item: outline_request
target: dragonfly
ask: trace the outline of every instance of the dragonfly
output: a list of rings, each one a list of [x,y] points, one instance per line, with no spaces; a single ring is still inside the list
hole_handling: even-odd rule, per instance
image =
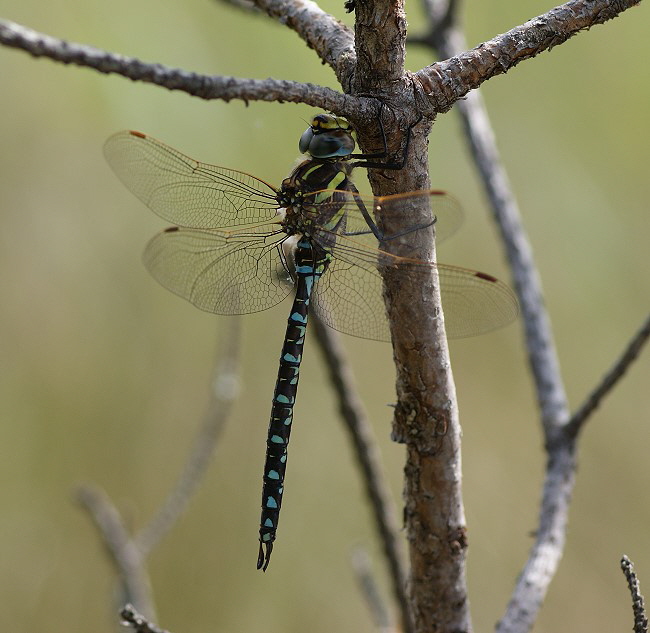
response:
[[[298,143],[303,159],[278,188],[242,171],[199,162],[141,132],[121,131],[108,139],[103,149],[107,161],[122,183],[158,216],[174,224],[153,237],[144,250],[144,265],[160,284],[205,311],[222,315],[237,315],[267,310],[293,294],[272,402],[265,459],[257,568],[267,570],[276,536],[284,488],[287,454],[308,318],[313,310],[327,326],[360,338],[391,341],[382,296],[382,270],[390,269],[425,280],[437,269],[448,337],[463,337],[487,332],[513,321],[519,310],[513,291],[495,277],[474,270],[392,255],[381,247],[396,236],[405,239],[435,222],[437,240],[445,239],[459,227],[462,217],[458,202],[448,193],[432,190],[378,197],[360,194],[350,178],[354,166],[400,168],[400,164],[372,162],[378,155],[354,154],[353,127],[343,118],[325,113],[314,116]],[[392,237],[383,235],[374,218],[400,216],[409,205],[428,204],[432,222]]]

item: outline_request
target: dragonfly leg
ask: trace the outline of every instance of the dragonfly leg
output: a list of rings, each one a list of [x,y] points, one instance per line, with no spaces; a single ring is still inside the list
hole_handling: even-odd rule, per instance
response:
[[[378,227],[368,211],[360,196],[359,192],[353,184],[349,182],[350,191],[354,194],[355,202],[367,224],[370,230],[379,242],[382,238],[382,235]],[[360,232],[355,233],[350,233],[345,235],[363,234]]]
[[[370,215],[362,199],[358,196],[354,195],[354,193],[359,193],[352,184],[353,192],[356,204],[369,227],[369,231],[363,231],[345,232],[344,236],[367,235],[371,232],[379,242],[385,242],[434,225],[438,221],[435,215],[432,220],[424,224],[411,227],[399,233],[387,237],[382,233],[372,217]]]
[[[382,241],[387,241],[398,238],[413,232],[423,229],[428,228],[433,225],[437,222],[437,218],[435,215],[432,220],[424,224],[419,225],[411,227],[405,230],[393,235],[387,237],[382,235]]]
[[[384,162],[378,162],[378,159],[385,159],[388,155],[388,150],[386,134],[382,118],[382,112],[387,106],[382,102],[380,108],[378,119],[382,140],[383,148],[382,152],[370,154],[351,154],[350,158],[360,159],[352,165],[355,167],[371,168],[397,171],[404,167],[410,143],[412,129],[423,119],[421,115],[417,121],[408,126],[405,147],[399,160],[394,159]]]

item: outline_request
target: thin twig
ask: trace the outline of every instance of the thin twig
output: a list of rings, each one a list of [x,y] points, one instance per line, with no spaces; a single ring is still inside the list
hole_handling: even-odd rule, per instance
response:
[[[117,510],[104,492],[97,488],[82,485],[77,492],[77,499],[86,510],[93,521],[101,537],[107,552],[116,569],[123,591],[123,599],[135,605],[150,617],[155,617],[155,609],[152,596],[151,586],[142,555],[139,549],[128,533]]]
[[[381,594],[372,571],[370,558],[366,550],[360,547],[355,547],[351,555],[352,566],[364,598],[377,630],[381,633],[387,633],[395,631],[395,627],[391,622],[391,618],[382,598]]]
[[[633,564],[625,554],[621,560],[621,567],[627,580],[629,589],[632,597],[632,602],[634,618],[634,633],[647,633],[648,629],[648,621],[644,603],[644,599],[640,591],[640,586],[634,568]]]
[[[650,337],[650,316],[649,314],[642,326],[632,338],[619,358],[609,371],[605,375],[600,384],[596,387],[583,404],[573,415],[567,426],[567,432],[572,435],[576,435],[592,412],[598,407],[602,400],[611,390],[623,376],[631,364],[637,357],[642,348]]]
[[[210,76],[167,67],[161,64],[144,62],[138,59],[105,51],[89,46],[58,39],[6,20],[0,20],[0,44],[23,50],[36,57],[46,57],[58,62],[91,68],[106,74],[117,74],[133,80],[156,84],[171,90],[179,90],[207,100],[216,99],[227,101],[238,99],[245,101],[265,101],[303,103],[328,110],[345,110],[354,105],[347,102],[355,100],[329,88],[307,83],[270,79],[259,80],[221,76]]]
[[[238,393],[238,371],[240,336],[240,319],[232,318],[228,327],[223,333],[216,357],[210,400],[201,428],[197,434],[180,477],[156,515],[152,519],[136,536],[135,540],[143,556],[147,555],[161,539],[176,523],[187,507],[192,496],[202,481],[214,455],[217,443]]]
[[[313,316],[313,330],[330,375],[330,379],[337,395],[341,415],[352,440],[356,456],[371,504],[376,524],[388,564],[395,598],[399,608],[404,632],[412,631],[406,587],[406,566],[398,537],[399,527],[396,521],[396,511],[379,462],[379,451],[358,394],[355,387],[351,369],[343,351],[338,334],[323,324],[320,318]]]
[[[156,617],[150,584],[145,564],[146,557],[160,540],[173,526],[186,509],[193,494],[202,480],[213,455],[218,438],[230,411],[231,405],[237,393],[237,370],[239,339],[239,319],[232,319],[230,328],[224,333],[217,357],[211,400],[203,423],[178,481],[159,511],[145,528],[134,539],[129,535],[116,508],[102,491],[86,486],[79,489],[77,497],[88,512],[96,525],[123,587],[124,598],[150,617]]]
[[[135,607],[131,604],[127,604],[120,610],[120,616],[124,625],[132,627],[136,633],[169,633],[169,632],[156,626],[135,609]]]
[[[456,24],[457,16],[460,6],[459,0],[422,0],[422,2],[428,22],[428,29],[425,33],[418,35],[409,35],[406,41],[410,44],[419,44],[428,46],[435,50],[438,47],[435,43],[442,34],[446,33],[451,26]]]

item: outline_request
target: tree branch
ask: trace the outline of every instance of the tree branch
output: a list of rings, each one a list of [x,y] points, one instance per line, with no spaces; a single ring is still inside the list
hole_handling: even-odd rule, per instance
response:
[[[342,86],[346,87],[345,93],[349,91],[350,78],[354,71],[356,60],[354,37],[349,28],[341,22],[322,10],[317,4],[308,0],[253,0],[255,5],[270,16],[293,30],[304,40],[308,47],[314,49],[321,60],[332,68]]]
[[[445,112],[470,91],[492,77],[506,72],[522,61],[531,58],[564,42],[581,31],[614,18],[624,11],[639,4],[641,0],[572,0],[470,50],[424,68],[414,75],[419,87],[421,102],[427,101],[436,112]]]
[[[551,446],[551,438],[557,437],[568,416],[568,405],[562,382],[549,319],[544,304],[540,280],[534,262],[532,252],[508,178],[500,159],[484,103],[478,91],[469,94],[458,106],[474,160],[482,178],[495,220],[499,228],[521,305],[525,331],[526,346],[535,383],[547,448]],[[564,436],[566,443],[556,444],[548,459],[535,541],[502,620],[497,624],[497,631],[512,633],[530,630],[557,569],[564,547],[569,508],[574,483],[576,462],[573,442]],[[455,5],[442,2],[431,16],[430,31],[416,40],[436,48],[441,57],[451,57],[456,51],[465,49],[466,45],[463,35],[453,19]]]
[[[621,567],[626,577],[632,600],[634,619],[634,633],[647,633],[648,629],[648,621],[644,603],[644,599],[640,591],[639,583],[632,563],[628,557],[624,555],[621,560]]]
[[[579,409],[573,415],[567,426],[567,432],[572,435],[577,435],[588,418],[599,405],[602,400],[624,375],[631,364],[637,357],[644,345],[650,337],[650,314],[642,326],[630,341],[620,357]]]
[[[93,520],[102,539],[110,559],[116,567],[124,595],[122,599],[136,605],[138,609],[146,613],[150,617],[155,617],[155,611],[149,578],[144,566],[144,558],[138,547],[128,533],[117,510],[104,492],[98,489],[83,485],[77,492],[77,499],[88,512]]]
[[[575,445],[572,442],[558,445],[548,457],[539,515],[539,524],[535,534],[535,542],[531,548],[527,561],[517,581],[504,615],[495,628],[498,633],[522,633],[531,629],[536,619],[562,556],[566,539],[566,528],[572,492],[574,487],[576,467]]]
[[[130,604],[127,604],[121,609],[120,614],[123,624],[131,627],[137,633],[169,633],[167,630],[161,629],[151,622],[146,619],[142,614],[138,612],[134,606]]]
[[[372,571],[370,558],[364,549],[357,547],[352,551],[351,558],[352,567],[375,627],[379,633],[391,633],[399,630],[391,622],[390,616],[381,597],[380,591]]]
[[[474,91],[456,105],[458,109],[472,156],[489,200],[491,212],[500,234],[521,308],[528,359],[534,379],[538,404],[547,442],[556,433],[559,426],[569,418],[569,411],[550,322],[545,306],[541,281],[535,265],[532,248],[521,218],[521,214],[508,177],[500,156],[485,104],[479,91]],[[456,24],[445,20],[446,28],[441,28],[438,22],[432,24],[428,33],[417,38],[417,42],[423,42],[437,50],[440,56],[449,57],[466,46],[465,38]]]
[[[358,0],[355,4],[355,44],[357,52],[357,60],[353,88],[355,93],[383,93],[387,90],[394,90],[404,85],[404,64],[406,53],[406,19],[404,9],[404,0]]]
[[[567,402],[548,316],[544,304],[540,280],[533,259],[531,246],[524,230],[517,204],[500,159],[486,110],[480,94],[477,90],[457,103],[474,160],[480,173],[504,244],[522,309],[527,350],[534,378],[548,455],[536,540],[529,554],[528,560],[519,578],[504,617],[497,626],[497,631],[512,633],[531,630],[563,552],[570,501],[575,479],[575,434],[566,424],[569,415]],[[455,2],[429,0],[428,5],[431,9],[429,31],[413,40],[434,47],[442,58],[451,58],[455,52],[466,48],[464,37],[454,21]],[[603,383],[603,389],[611,388],[613,381],[609,377],[615,374],[619,377],[619,365],[627,366],[637,352],[645,335],[645,326],[633,341],[617,366]],[[516,34],[521,28],[491,41],[498,42]],[[600,388],[586,406],[599,400]],[[592,18],[603,22],[604,16],[593,13]],[[535,25],[540,19],[527,23]]]
[[[379,449],[374,439],[373,434],[355,387],[351,369],[346,359],[337,333],[325,326],[315,314],[313,324],[315,335],[328,370],[330,378],[338,398],[340,412],[350,436],[355,453],[363,478],[389,569],[389,576],[400,613],[403,633],[409,633],[412,629],[408,598],[406,591],[407,577],[406,565],[398,537],[399,527],[396,521],[396,511],[379,462]]]
[[[471,627],[465,575],[465,561],[467,544],[461,491],[460,428],[457,402],[441,305],[439,279],[433,267],[430,278],[416,279],[392,270],[383,270],[384,293],[397,371],[396,387],[397,395],[392,437],[406,446],[405,482],[404,489],[406,530],[411,562],[409,592],[413,613],[415,631],[470,631]],[[368,173],[375,194],[383,195],[397,191],[409,191],[429,188],[426,140],[429,122],[423,121],[412,129],[406,168],[387,177],[380,173]],[[384,245],[393,255],[411,257],[426,261],[436,261],[432,226],[406,238],[391,239]],[[386,235],[404,235],[404,227],[428,226],[431,219],[429,205],[410,204],[393,224],[384,216],[381,228]]]
[[[0,20],[0,43],[23,50],[36,57],[46,57],[54,61],[91,68],[105,74],[117,74],[135,81],[150,83],[172,90],[179,90],[206,100],[220,99],[227,102],[235,98],[245,102],[258,101],[303,103],[323,109],[344,112],[354,110],[357,101],[329,88],[308,83],[302,83],[268,78],[263,80],[239,78],[224,76],[209,76],[167,67],[160,64],[143,62],[138,59],[104,51],[96,48],[51,37],[10,21]]]
[[[156,617],[149,579],[145,564],[146,557],[162,538],[175,524],[187,507],[192,496],[203,479],[215,450],[215,447],[237,393],[240,332],[238,319],[231,319],[230,326],[222,337],[217,354],[210,403],[202,426],[198,433],[179,479],[158,512],[146,527],[134,539],[128,532],[117,510],[105,493],[100,490],[86,486],[80,488],[76,497],[94,521],[111,560],[114,564],[124,593],[124,599],[151,618]]]

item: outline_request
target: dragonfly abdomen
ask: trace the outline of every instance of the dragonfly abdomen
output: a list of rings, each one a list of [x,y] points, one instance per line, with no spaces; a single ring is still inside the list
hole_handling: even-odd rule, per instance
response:
[[[269,563],[277,528],[281,505],[286,468],[287,452],[293,418],[293,409],[297,392],[299,375],[309,311],[309,303],[314,285],[325,270],[330,260],[329,254],[313,246],[308,238],[303,237],[297,244],[295,258],[296,293],[288,320],[285,338],[280,358],[280,366],[273,398],[267,441],[267,448],[263,479],[262,508],[259,540],[260,544],[257,567],[266,570]]]

